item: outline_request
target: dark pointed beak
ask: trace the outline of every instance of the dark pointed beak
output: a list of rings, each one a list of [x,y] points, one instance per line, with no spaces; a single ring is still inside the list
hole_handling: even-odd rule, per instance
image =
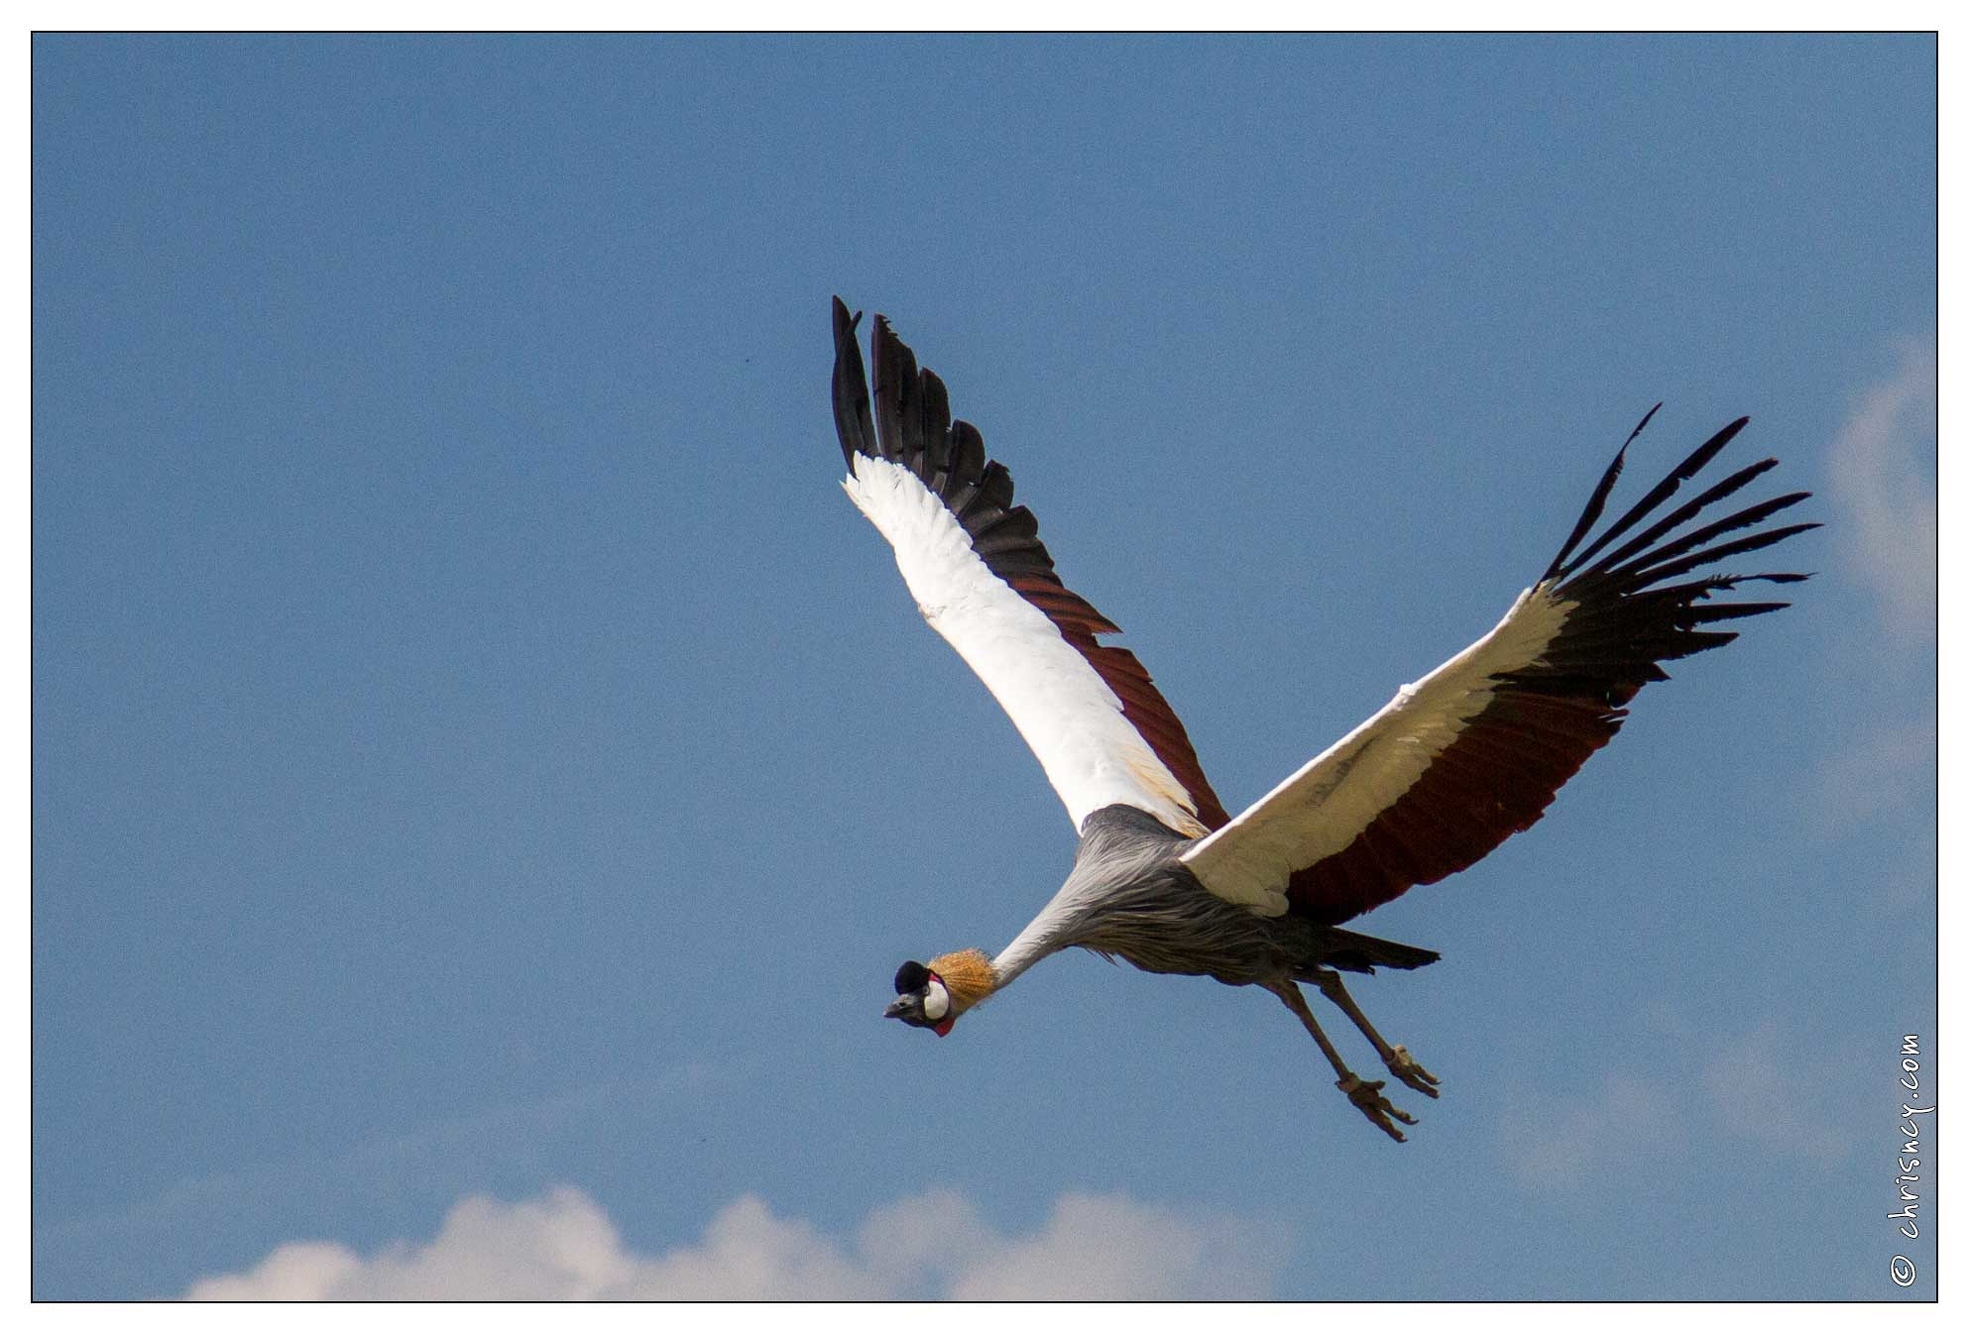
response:
[[[916,1002],[917,998],[909,996],[899,996],[886,1007],[883,1013],[885,1018],[904,1018],[910,1011],[912,1004]]]

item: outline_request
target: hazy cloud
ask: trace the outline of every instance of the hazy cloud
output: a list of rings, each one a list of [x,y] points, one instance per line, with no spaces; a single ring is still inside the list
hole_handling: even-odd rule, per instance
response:
[[[1886,813],[1925,809],[1931,803],[1930,788],[1936,771],[1937,728],[1932,716],[1912,721],[1862,719],[1873,724],[1872,730],[1854,731],[1819,760],[1816,790],[1818,822],[1823,830],[1842,830],[1869,822]]]
[[[1183,1298],[1268,1296],[1288,1257],[1289,1245],[1275,1230],[1221,1214],[1187,1214],[1119,1196],[1062,1195],[1041,1227],[1028,1234],[1000,1235],[962,1195],[933,1191],[875,1209],[852,1239],[832,1237],[804,1220],[781,1218],[757,1197],[743,1196],[717,1213],[699,1243],[651,1256],[628,1250],[604,1210],[580,1190],[560,1186],[535,1199],[511,1204],[476,1195],[457,1204],[429,1243],[398,1242],[367,1258],[340,1244],[315,1241],[284,1244],[245,1273],[202,1279],[185,1294],[192,1299],[632,1298],[878,1298],[944,1296],[963,1298]]]
[[[1844,1092],[1857,1078],[1826,1045],[1802,1047],[1787,1038],[1784,1024],[1776,1018],[1723,1037],[1660,1002],[1649,1017],[1649,1026],[1670,1041],[1661,1055],[1679,1070],[1699,1066],[1700,1079],[1629,1069],[1606,1072],[1596,1092],[1576,1097],[1520,1089],[1502,1110],[1499,1128],[1502,1156],[1517,1184],[1528,1192],[1564,1196],[1590,1187],[1598,1178],[1620,1174],[1623,1165],[1642,1169],[1625,1177],[1625,1185],[1644,1183],[1664,1156],[1671,1156],[1694,1135],[1749,1140],[1770,1151],[1831,1165],[1846,1156],[1849,1147],[1833,1127],[1849,1117]]]
[[[1904,344],[1894,374],[1863,392],[1832,446],[1829,462],[1832,497],[1843,512],[1836,529],[1840,549],[1856,577],[1878,594],[1881,625],[1890,633],[1912,640],[1933,637],[1936,617],[1937,504],[1935,487],[1937,362],[1932,342]]]
[[[1504,1109],[1500,1122],[1503,1157],[1521,1186],[1532,1191],[1571,1190],[1625,1164],[1656,1159],[1684,1134],[1682,1110],[1663,1084],[1626,1072],[1609,1072],[1595,1095],[1549,1101],[1520,1096]]]
[[[1796,1153],[1827,1163],[1844,1156],[1846,1145],[1824,1120],[1825,1106],[1793,1054],[1780,1060],[1778,1026],[1770,1021],[1734,1040],[1724,1040],[1704,1065],[1704,1083],[1724,1124],[1777,1150]]]
[[[1839,557],[1850,578],[1873,594],[1877,624],[1850,636],[1852,678],[1839,708],[1824,721],[1838,739],[1818,760],[1813,826],[1832,834],[1931,807],[1937,736],[1931,687],[1937,619],[1936,358],[1933,342],[1902,344],[1894,372],[1859,394],[1829,453],[1829,498],[1838,509],[1830,524]],[[1907,869],[1883,868],[1880,895],[1890,901],[1911,904],[1930,892],[1932,843],[1912,850]]]

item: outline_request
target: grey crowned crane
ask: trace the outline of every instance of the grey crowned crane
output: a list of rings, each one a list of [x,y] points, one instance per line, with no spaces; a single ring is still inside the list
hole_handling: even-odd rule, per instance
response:
[[[1340,975],[1434,963],[1438,953],[1342,929],[1342,923],[1465,868],[1538,820],[1559,789],[1617,731],[1641,686],[1667,678],[1659,663],[1722,646],[1736,635],[1711,625],[1780,609],[1785,602],[1708,602],[1745,582],[1796,583],[1806,575],[1703,573],[1718,562],[1772,545],[1818,524],[1763,525],[1810,494],[1796,491],[1714,518],[1710,509],[1777,464],[1768,458],[1738,470],[1656,519],[1655,514],[1741,431],[1746,418],[1723,427],[1618,519],[1588,540],[1647,415],[1615,456],[1556,558],[1489,633],[1413,685],[1233,819],[1211,789],[1183,726],[1131,651],[1099,642],[1119,628],[1063,584],[1004,466],[988,459],[978,430],[951,417],[945,387],[877,315],[872,402],[853,315],[835,299],[833,405],[850,498],[888,541],[921,614],[965,659],[1012,718],[1065,805],[1080,839],[1071,873],[1039,915],[995,958],[971,948],[900,966],[887,1015],[945,1036],[960,1017],[1050,954],[1074,946],[1157,973],[1200,975],[1271,991],[1319,1044],[1348,1100],[1397,1142],[1414,1119],[1350,1069],[1309,1008],[1299,984],[1313,983],[1359,1030],[1395,1079],[1433,1099],[1440,1080],[1368,1022]]]

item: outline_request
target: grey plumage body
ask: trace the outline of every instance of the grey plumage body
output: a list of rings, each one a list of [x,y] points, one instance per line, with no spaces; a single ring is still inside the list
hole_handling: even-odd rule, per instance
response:
[[[1296,984],[1311,981],[1363,1032],[1394,1076],[1430,1097],[1437,1096],[1437,1078],[1377,1032],[1349,995],[1336,969],[1372,973],[1376,964],[1411,969],[1437,960],[1435,952],[1342,930],[1294,913],[1268,917],[1212,893],[1178,858],[1196,841],[1172,831],[1148,813],[1120,804],[1095,810],[1085,821],[1072,872],[1057,894],[1025,930],[989,964],[994,992],[1044,957],[1073,946],[1156,973],[1209,976],[1230,985],[1257,985],[1277,996],[1307,1028],[1339,1075],[1338,1086],[1374,1123],[1397,1140],[1404,1138],[1393,1122],[1414,1124],[1414,1118],[1392,1105],[1381,1092],[1386,1081],[1365,1081],[1351,1071],[1312,1015]],[[931,1027],[918,991],[937,975],[919,964],[904,969],[924,969],[922,979],[898,973],[899,998],[888,1013]]]
[[[1178,858],[1194,841],[1170,830],[1148,813],[1117,804],[1095,812],[1086,822],[1069,877],[1049,905],[994,962],[1002,985],[1044,956],[1074,946],[1155,973],[1210,976],[1229,985],[1275,985],[1291,980],[1314,981],[1321,967],[1368,973],[1378,964],[1411,969],[1438,958],[1433,952],[1317,924],[1297,913],[1266,917],[1211,893]]]

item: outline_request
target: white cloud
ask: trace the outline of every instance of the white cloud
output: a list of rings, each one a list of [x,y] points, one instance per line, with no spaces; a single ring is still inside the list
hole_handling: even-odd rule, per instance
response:
[[[1224,1217],[1191,1221],[1168,1209],[1135,1204],[1123,1197],[1067,1195],[1059,1199],[1046,1226],[1033,1237],[1009,1240],[952,1277],[948,1294],[959,1299],[1151,1298],[1156,1299],[1255,1297],[1268,1295],[1287,1257],[1284,1243],[1276,1234]]]
[[[780,1218],[757,1197],[743,1196],[718,1212],[699,1243],[651,1256],[630,1251],[599,1204],[579,1190],[561,1186],[534,1200],[508,1204],[480,1195],[460,1201],[428,1244],[398,1242],[367,1258],[340,1244],[315,1241],[284,1244],[247,1272],[198,1280],[185,1294],[192,1299],[638,1298],[661,1299],[871,1299],[932,1296],[963,1298],[1187,1298],[1268,1296],[1288,1257],[1289,1243],[1274,1230],[1221,1214],[1187,1215],[1120,1196],[1062,1195],[1036,1232],[1000,1235],[962,1195],[933,1191],[875,1209],[852,1240],[830,1236],[805,1220]]]
[[[1890,377],[1864,391],[1833,444],[1829,461],[1833,497],[1845,513],[1837,526],[1841,548],[1857,577],[1877,594],[1882,627],[1897,636],[1917,640],[1933,637],[1936,617],[1937,504],[1935,487],[1937,362],[1933,343],[1908,343],[1901,348],[1899,365]]]
[[[452,1209],[434,1241],[421,1247],[399,1242],[366,1261],[344,1245],[314,1241],[284,1244],[248,1273],[199,1281],[186,1295],[201,1299],[464,1298],[503,1299],[545,1295],[575,1297],[609,1295],[635,1272],[635,1259],[624,1252],[614,1226],[592,1200],[579,1192],[561,1187],[537,1200],[508,1205],[484,1196],[467,1197]]]

